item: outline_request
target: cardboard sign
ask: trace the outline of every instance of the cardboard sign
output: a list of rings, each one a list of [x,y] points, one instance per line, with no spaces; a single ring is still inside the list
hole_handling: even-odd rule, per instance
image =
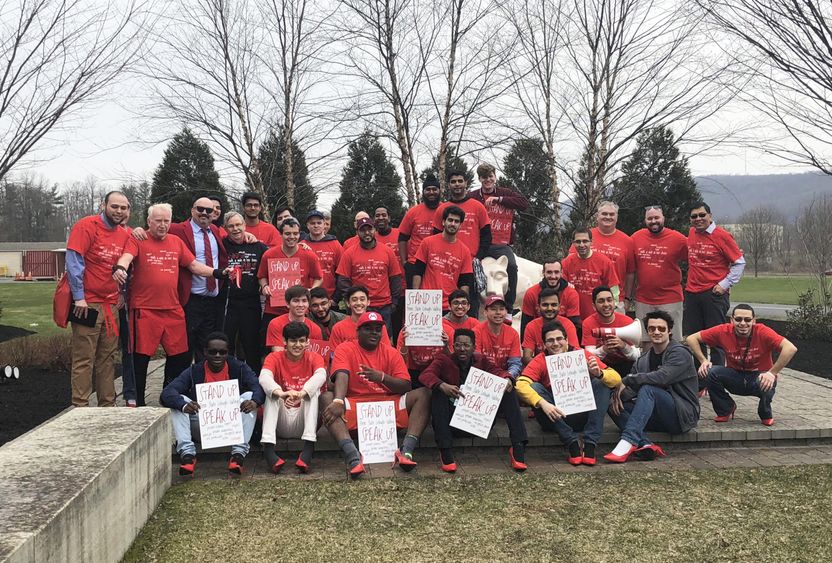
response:
[[[200,407],[198,414],[200,433],[200,441],[203,449],[207,449],[244,443],[244,437],[240,407],[239,381],[235,380],[227,380],[217,382],[196,384],[196,399]]]
[[[408,347],[413,346],[442,346],[442,307],[443,295],[441,290],[412,290],[408,289],[405,293],[405,315],[404,324],[408,330],[408,335],[405,343]]]
[[[482,438],[487,439],[506,388],[507,380],[474,367],[471,367],[465,383],[460,389],[464,396],[456,401],[456,408],[450,422],[450,426]]]
[[[315,353],[321,356],[328,362],[333,351],[333,348],[331,348],[329,341],[316,339],[309,339],[307,346],[310,351]]]
[[[380,463],[393,461],[395,451],[398,447],[397,440],[395,412],[395,405],[393,401],[361,402],[354,405],[357,416],[357,426],[359,449],[364,458],[364,463]]]
[[[556,406],[568,415],[595,410],[596,406],[585,355],[582,350],[578,350],[554,355],[546,356],[547,369]]]
[[[272,307],[283,307],[287,305],[285,299],[285,291],[290,287],[297,285],[301,285],[303,277],[299,258],[268,258],[268,281],[271,292],[270,303]]]

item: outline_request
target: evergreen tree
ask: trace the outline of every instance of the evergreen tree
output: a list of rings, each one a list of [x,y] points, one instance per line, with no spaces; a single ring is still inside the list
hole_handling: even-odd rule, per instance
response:
[[[470,186],[474,178],[474,171],[470,169],[467,163],[459,156],[457,147],[452,144],[448,144],[448,156],[446,164],[447,173],[454,171],[462,171],[468,185]],[[432,176],[440,180],[442,187],[447,185],[446,178],[439,178],[439,174],[438,155],[434,156],[430,167],[423,169],[419,176],[420,181],[423,182],[427,177]],[[443,194],[443,199],[448,199],[447,188]]]
[[[195,137],[189,128],[185,127],[182,131],[174,136],[165,151],[163,161],[154,173],[151,192],[151,203],[166,202],[173,206],[173,221],[181,221],[191,217],[190,210],[195,199],[202,196],[220,197],[224,209],[228,208],[227,197],[214,166],[214,159],[207,144]]]
[[[530,206],[526,211],[515,214],[515,244],[518,255],[531,260],[538,261],[547,256],[558,252],[559,237],[559,233],[553,233],[553,220],[554,207],[552,199],[552,182],[546,171],[546,154],[541,139],[523,138],[514,142],[503,162],[505,177],[498,180],[498,185],[518,190],[529,200]]]
[[[687,157],[681,157],[672,132],[668,127],[661,126],[644,131],[638,136],[635,149],[622,166],[622,176],[613,185],[612,199],[620,206],[618,224],[619,229],[629,234],[643,227],[644,207],[652,205],[661,205],[666,220],[665,225],[686,234],[689,228],[689,204],[703,198],[690,173]]]
[[[267,141],[259,147],[258,155],[269,211],[288,204],[286,192],[286,169],[284,143],[282,128],[272,132]],[[317,204],[317,195],[315,190],[309,183],[307,166],[304,152],[293,139],[292,144],[292,174],[295,186],[294,203],[295,216],[302,222],[308,212],[316,208]]]
[[[597,160],[598,150],[592,151],[587,147],[582,156],[576,178],[574,193],[570,203],[571,209],[564,227],[566,239],[571,240],[573,230],[578,227],[591,227],[594,223],[597,206],[601,200],[594,187],[596,183],[595,172],[590,173],[589,167],[590,151],[596,156],[596,163],[592,170],[597,170],[599,164]]]
[[[403,215],[403,203],[401,193],[401,179],[383,147],[369,131],[365,131],[359,138],[349,144],[348,150],[349,160],[344,169],[340,185],[341,194],[332,207],[332,220],[331,233],[342,241],[356,234],[353,223],[356,212],[364,210],[372,216],[376,207],[384,206],[388,209],[392,222],[396,225]]]
[[[138,182],[131,182],[128,184],[122,184],[119,189],[126,195],[131,204],[131,212],[128,224],[131,227],[145,227],[147,214],[147,209],[150,204],[150,197],[151,189],[149,183],[145,180]]]

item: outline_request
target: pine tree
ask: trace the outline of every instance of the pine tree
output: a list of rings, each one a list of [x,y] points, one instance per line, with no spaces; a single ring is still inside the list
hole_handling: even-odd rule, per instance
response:
[[[266,142],[259,147],[258,155],[269,211],[288,204],[286,192],[286,169],[284,143],[282,129],[273,130]],[[308,171],[304,152],[295,141],[292,141],[292,174],[295,186],[294,203],[295,216],[302,220],[308,212],[316,208],[317,204],[317,195],[315,189],[309,184]]]
[[[446,169],[449,174],[452,171],[458,171],[462,172],[469,187],[474,180],[474,171],[470,169],[467,163],[458,154],[458,149],[454,144],[448,144],[448,156],[446,164]],[[443,199],[448,199],[446,178],[439,178],[438,163],[438,155],[434,156],[430,167],[423,169],[419,176],[420,181],[423,182],[427,177],[432,176],[440,180],[440,184],[444,187]]]
[[[330,233],[343,240],[355,234],[353,222],[356,212],[364,210],[372,216],[376,207],[384,206],[388,209],[392,222],[396,225],[403,215],[403,203],[401,193],[401,179],[383,147],[371,132],[365,131],[359,138],[349,144],[348,151],[349,160],[344,169],[340,185],[341,194],[332,207],[332,224]]]
[[[612,199],[620,206],[618,224],[618,228],[627,233],[631,233],[643,227],[644,207],[652,205],[660,205],[664,213],[666,226],[680,231],[686,234],[689,228],[689,205],[702,197],[691,175],[686,157],[681,157],[672,132],[668,127],[661,126],[642,132],[636,140],[636,148],[622,166],[622,176],[613,185]]]
[[[601,200],[601,196],[595,188],[596,180],[595,172],[600,164],[597,160],[599,150],[590,151],[588,146],[582,156],[576,178],[574,193],[570,203],[571,208],[568,218],[564,226],[564,233],[567,239],[571,240],[573,230],[578,227],[588,228],[593,224],[598,204]],[[594,154],[596,158],[595,165],[590,172],[589,164],[590,152]]]
[[[151,192],[151,202],[167,202],[173,206],[173,221],[183,221],[191,216],[190,210],[195,199],[202,196],[219,197],[223,203],[223,208],[228,209],[227,197],[214,166],[214,159],[207,144],[195,137],[189,128],[185,127],[182,131],[174,136],[165,151],[163,161],[154,173]]]

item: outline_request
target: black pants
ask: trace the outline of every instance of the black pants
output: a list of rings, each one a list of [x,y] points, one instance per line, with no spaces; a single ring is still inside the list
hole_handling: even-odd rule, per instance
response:
[[[204,359],[203,351],[207,343],[207,335],[217,330],[221,324],[219,318],[222,312],[219,297],[207,297],[191,294],[187,303],[184,308],[187,330],[189,352],[196,363]]]
[[[133,364],[135,377],[137,406],[146,406],[145,398],[146,388],[147,374],[150,356],[134,353],[133,355]],[[166,386],[186,369],[191,365],[191,357],[189,351],[181,354],[166,357],[163,387]]]
[[[683,321],[684,335],[689,335],[725,323],[727,314],[730,307],[729,294],[718,295],[709,290],[699,293],[684,292],[683,315]],[[725,354],[720,348],[711,348],[710,359],[713,365],[725,365]],[[700,382],[706,381],[700,378]]]
[[[432,391],[431,403],[432,423],[437,447],[441,449],[451,448],[453,444],[453,432],[468,434],[451,428],[450,424],[455,408],[448,396],[438,389]],[[524,420],[521,414],[517,393],[514,391],[503,395],[499,408],[498,413],[503,415],[509,428],[510,440],[512,444],[527,443],[527,433]]]
[[[230,344],[229,355],[240,357],[236,349],[236,343],[238,335],[245,361],[254,372],[259,374],[261,363],[260,330],[261,326],[261,309],[259,299],[256,295],[254,300],[231,300],[225,308],[225,315],[221,330],[228,336]]]

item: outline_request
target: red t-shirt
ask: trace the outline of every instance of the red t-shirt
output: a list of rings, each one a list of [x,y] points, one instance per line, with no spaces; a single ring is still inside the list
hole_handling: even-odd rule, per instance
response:
[[[330,297],[334,294],[336,287],[335,271],[339,263],[343,253],[343,249],[340,243],[335,239],[316,241],[308,239],[304,241],[312,250],[318,258],[323,274],[323,280],[321,286],[326,290]]]
[[[353,285],[365,285],[369,291],[371,307],[380,307],[391,304],[391,297],[390,278],[402,275],[400,262],[393,251],[387,246],[376,241],[375,247],[367,250],[358,244],[345,250],[337,267],[336,274],[351,279]]]
[[[541,317],[537,317],[526,325],[523,339],[522,348],[532,350],[535,355],[543,351],[544,345],[542,333],[542,329],[546,321]],[[580,347],[575,326],[568,318],[559,315],[555,318],[564,326],[568,343],[571,347],[576,348]]]
[[[506,370],[508,366],[506,361],[511,357],[521,357],[521,352],[519,335],[516,330],[505,324],[501,326],[500,334],[496,335],[492,334],[488,327],[488,321],[484,321],[479,324],[475,330],[476,336],[476,351],[481,353],[489,358],[495,365],[501,369]]]
[[[408,210],[399,226],[399,232],[410,237],[407,242],[407,262],[414,264],[416,260],[416,253],[423,240],[427,237],[433,235],[433,223],[435,214],[435,210],[429,208],[423,203]]]
[[[580,299],[579,295],[575,289],[567,286],[559,294],[559,315],[567,317],[571,317],[580,316]],[[543,289],[539,283],[529,288],[524,295],[521,311],[523,315],[534,317],[539,317],[538,302],[539,296]]]
[[[731,264],[742,257],[742,253],[733,237],[727,231],[717,226],[712,233],[699,233],[692,227],[687,238],[689,267],[687,281],[686,290],[693,293],[699,293],[710,290],[727,276]]]
[[[245,228],[246,232],[253,234],[258,240],[270,247],[282,245],[282,238],[278,230],[271,224],[262,220],[255,226],[246,225]]]
[[[442,234],[437,234],[424,239],[417,252],[416,259],[426,264],[426,268],[421,282],[420,289],[441,289],[443,293],[443,310],[449,309],[448,297],[453,290],[457,289],[460,275],[473,273],[472,266],[472,255],[466,246],[458,238],[453,244],[445,241]]]
[[[349,381],[347,393],[348,397],[364,395],[392,395],[391,391],[385,386],[379,383],[374,383],[358,375],[361,363],[383,372],[385,377],[393,377],[407,381],[411,380],[405,363],[400,353],[388,344],[381,342],[375,350],[371,351],[363,349],[357,342],[346,342],[336,347],[330,373],[334,374],[340,370],[348,371]]]
[[[604,344],[604,339],[593,337],[591,331],[596,328],[620,328],[628,326],[635,321],[626,315],[615,312],[612,323],[608,324],[602,323],[600,316],[596,313],[584,319],[582,324],[583,328],[581,345],[584,346],[594,346],[600,349]],[[606,360],[614,363],[628,360],[618,352],[605,355]]]
[[[534,357],[530,363],[521,371],[521,376],[529,378],[531,381],[541,383],[544,387],[551,388],[551,384],[548,370],[546,362],[546,356],[543,352]],[[607,369],[607,366],[601,359],[596,357],[597,364],[601,370]],[[594,356],[585,350],[583,350],[587,361]]]
[[[723,349],[726,355],[727,367],[741,371],[768,371],[772,366],[772,351],[779,349],[784,338],[768,326],[758,323],[754,324],[750,344],[747,337],[739,337],[735,334],[733,325],[729,322],[699,332],[701,341],[709,346],[713,346]]]
[[[592,235],[592,244],[593,252],[599,252],[609,258],[615,266],[619,283],[623,283],[626,278],[626,274],[633,273],[635,269],[632,240],[629,236],[617,229],[610,235],[606,235],[602,233],[596,227],[591,229]]]
[[[612,287],[620,284],[613,263],[603,254],[593,251],[589,259],[581,259],[578,254],[571,254],[562,261],[563,277],[573,284],[579,296],[580,306],[580,315],[583,320],[595,312],[592,300],[592,292],[595,287],[602,286]]]
[[[119,290],[117,284],[112,277],[113,273],[112,268],[117,262],[123,252],[124,247],[130,235],[128,230],[120,226],[111,229],[105,224],[100,215],[83,217],[72,227],[67,244],[67,249],[75,251],[84,259],[85,265],[83,277],[84,289],[84,299],[90,303],[104,303],[115,304],[118,299]]]
[[[424,369],[440,354],[444,351],[444,346],[407,346],[406,365],[409,370],[420,371]],[[400,337],[397,348],[400,352],[405,345],[405,339]]]
[[[632,235],[637,282],[636,291],[636,300],[642,303],[657,305],[681,302],[683,298],[681,283],[681,270],[678,262],[688,259],[687,239],[680,233],[672,229],[665,228],[657,234],[653,234],[646,228],[638,231]]]
[[[318,354],[305,350],[299,360],[294,361],[290,360],[285,351],[273,352],[266,357],[263,364],[263,369],[270,371],[275,382],[280,386],[283,391],[301,391],[306,383],[317,369],[325,369],[324,359]]]
[[[266,346],[285,346],[283,335],[283,328],[291,322],[288,314],[283,314],[271,320],[267,328]],[[323,340],[322,333],[320,327],[308,318],[304,318],[304,324],[308,327],[310,332],[309,337],[311,339]]]
[[[357,340],[357,323],[348,315],[342,320],[336,323],[333,327],[330,334],[329,341],[330,346],[333,350],[339,345],[343,343]],[[389,343],[390,341],[386,326],[382,325],[382,342]]]
[[[345,240],[343,244],[343,249],[346,250],[354,246],[359,244],[359,237],[356,235]]]
[[[478,252],[480,241],[480,229],[491,223],[485,207],[481,202],[469,197],[461,203],[448,201],[439,205],[434,214],[434,220],[433,225],[435,229],[443,230],[442,217],[444,209],[451,206],[459,206],[465,213],[465,219],[461,225],[457,234],[457,240],[461,241],[469,250],[472,256],[476,256]]]
[[[377,229],[375,236],[377,242],[386,246],[394,252],[397,260],[401,263],[398,241],[400,231],[398,228],[392,227],[387,235],[382,235]]]
[[[181,307],[178,291],[179,267],[186,268],[196,259],[179,237],[169,235],[161,240],[152,237],[139,241],[129,236],[124,248],[124,252],[134,256],[133,264],[134,268],[129,290],[130,308],[147,309],[168,309]]]
[[[443,322],[443,330],[448,336],[448,347],[451,352],[453,349],[453,343],[455,331],[463,328],[472,330],[476,330],[480,323],[481,322],[472,317],[467,317],[466,320],[459,324],[455,324],[443,317],[442,324]]]
[[[210,383],[224,381],[229,380],[229,375],[228,364],[229,363],[225,362],[220,372],[214,373],[209,367],[207,361],[204,364],[204,368],[205,378],[204,383]]]
[[[499,203],[493,203],[491,204],[485,204],[486,210],[491,223],[492,241],[492,245],[510,245],[512,232],[515,210],[504,206]],[[482,193],[482,197],[487,201],[490,195]]]
[[[323,278],[323,273],[318,259],[313,251],[302,248],[298,248],[296,252],[291,258],[298,258],[300,262],[300,285],[310,289],[315,281]],[[282,244],[271,248],[264,253],[259,266],[257,274],[258,278],[263,278],[268,279],[269,263],[270,259],[290,258],[282,251]],[[286,309],[271,305],[271,299],[266,299],[264,313],[268,314],[277,315],[283,313]]]

